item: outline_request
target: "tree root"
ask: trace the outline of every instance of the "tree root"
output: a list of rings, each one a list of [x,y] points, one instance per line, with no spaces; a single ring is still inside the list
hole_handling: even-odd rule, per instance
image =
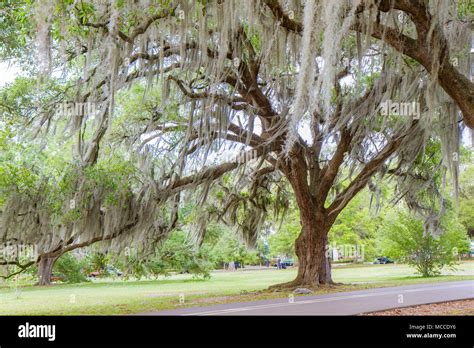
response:
[[[291,291],[297,288],[304,288],[313,289],[311,290],[319,289],[323,287],[336,287],[344,284],[342,283],[337,283],[331,280],[330,282],[326,283],[307,283],[297,279],[294,280],[289,282],[278,284],[273,285],[268,288],[268,290],[276,292],[285,291]]]

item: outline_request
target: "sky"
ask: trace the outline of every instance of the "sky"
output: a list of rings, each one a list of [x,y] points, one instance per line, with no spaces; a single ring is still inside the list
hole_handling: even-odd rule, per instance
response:
[[[0,87],[4,86],[5,84],[13,81],[20,72],[21,71],[18,66],[11,64],[11,65],[7,62],[0,62]]]

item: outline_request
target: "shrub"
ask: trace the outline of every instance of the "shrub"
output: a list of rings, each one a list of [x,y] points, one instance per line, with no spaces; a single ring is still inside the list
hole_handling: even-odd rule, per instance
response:
[[[82,264],[74,255],[70,253],[66,253],[59,257],[55,264],[53,268],[53,275],[58,274],[63,277],[65,282],[72,283],[78,283],[87,281],[86,277],[82,271]]]
[[[87,256],[84,260],[83,265],[85,272],[88,274],[95,271],[100,272],[106,269],[107,265],[108,265],[110,260],[110,256],[109,254],[97,251],[92,251],[87,254]]]
[[[381,245],[381,249],[384,255],[394,258],[413,266],[422,276],[426,277],[438,275],[443,267],[450,267],[452,270],[456,264],[458,254],[469,248],[469,240],[465,229],[452,214],[445,217],[442,224],[443,232],[440,236],[435,237],[428,234],[424,235],[423,221],[412,216],[406,213],[397,213],[388,218],[382,230]]]
[[[191,273],[193,277],[206,279],[210,277],[211,264],[199,252],[194,244],[190,241],[186,232],[177,230],[173,232],[160,246],[156,248],[154,255],[143,258],[139,255],[134,254],[126,256],[124,272],[126,277],[132,276],[137,278],[141,278],[147,276],[152,276],[156,277],[160,275],[168,276],[171,272],[184,273]]]

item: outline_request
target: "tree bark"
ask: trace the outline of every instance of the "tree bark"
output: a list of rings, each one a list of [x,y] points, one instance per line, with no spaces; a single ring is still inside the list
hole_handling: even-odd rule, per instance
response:
[[[297,278],[293,281],[295,285],[315,287],[321,284],[332,284],[330,264],[326,254],[327,237],[329,229],[322,217],[318,217],[315,213],[314,219],[305,218],[301,220],[302,230],[295,243],[295,251],[299,261]]]
[[[41,256],[38,262],[38,285],[42,286],[46,285],[50,285],[51,283],[52,272],[54,264],[58,258],[58,256],[50,256],[45,254]]]
[[[327,237],[331,226],[324,204],[325,199],[325,195],[317,196],[316,194],[322,187],[319,185],[312,186],[308,184],[308,167],[304,157],[305,153],[299,145],[296,144],[291,154],[291,160],[288,167],[282,168],[292,187],[299,210],[300,216],[301,232],[295,242],[295,252],[298,258],[298,272],[296,278],[292,281],[288,283],[276,285],[272,288],[289,288],[301,286],[312,287],[316,287],[322,284],[332,284],[330,264],[326,254]],[[330,185],[330,182],[325,185]]]
[[[321,263],[319,273],[320,274],[319,279],[320,284],[334,284],[333,280],[332,279],[332,272],[330,260],[328,256],[328,234],[329,230],[328,229],[324,238],[324,256]]]
[[[274,286],[277,287],[290,288],[299,286],[316,287],[322,284],[332,284],[330,264],[326,254],[327,237],[331,225],[325,210],[321,203],[311,194],[311,190],[307,182],[306,176],[307,170],[304,160],[296,159],[300,156],[295,156],[293,160],[291,171],[287,175],[295,195],[295,199],[299,209],[300,215],[301,232],[295,242],[295,252],[298,258],[298,272],[296,278],[291,282]]]
[[[295,242],[295,252],[298,258],[298,272],[296,278],[292,281],[287,283],[275,285],[274,288],[317,287],[321,285],[333,284],[330,262],[327,255],[327,237],[329,230],[328,225],[321,221],[320,217],[315,214],[313,219],[301,218],[302,230]],[[315,224],[315,221],[322,224]]]
[[[438,74],[438,79],[440,84],[445,91],[457,104],[462,112],[464,122],[469,128],[474,129],[474,85],[467,77],[463,75],[447,61],[441,68]]]

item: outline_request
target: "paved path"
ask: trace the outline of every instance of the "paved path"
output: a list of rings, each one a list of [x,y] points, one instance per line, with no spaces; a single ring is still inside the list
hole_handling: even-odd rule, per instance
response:
[[[349,292],[343,292],[323,295],[309,296],[296,296],[292,304],[288,298],[256,301],[252,302],[231,303],[206,307],[194,307],[147,313],[143,315],[353,315],[361,313],[436,302],[474,298],[474,281],[458,281],[456,282],[446,282],[371,289]]]

